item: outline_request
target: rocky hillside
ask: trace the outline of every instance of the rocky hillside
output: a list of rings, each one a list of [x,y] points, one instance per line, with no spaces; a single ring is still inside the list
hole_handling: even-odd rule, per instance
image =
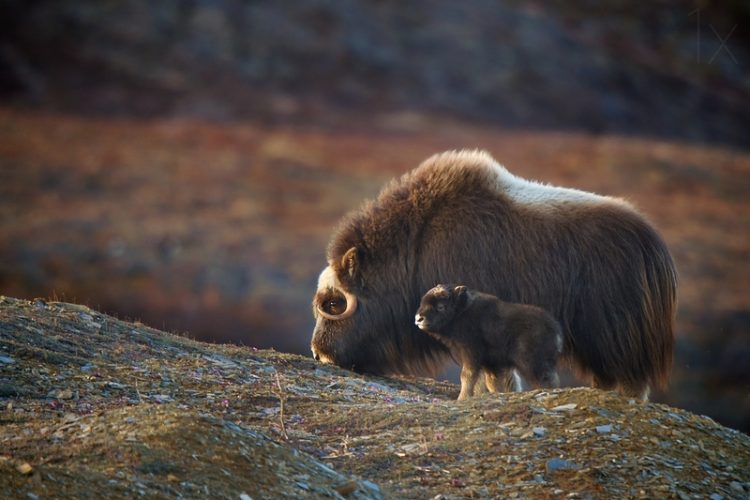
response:
[[[1,297],[0,310],[0,491],[13,498],[126,497],[135,496],[241,498],[324,496],[338,498],[606,497],[746,498],[750,493],[750,437],[701,416],[660,404],[644,404],[592,389],[568,389],[485,396],[458,403],[456,386],[424,380],[398,380],[360,376],[313,362],[310,358],[244,347],[205,344],[120,320],[77,305],[39,300],[31,302]]]

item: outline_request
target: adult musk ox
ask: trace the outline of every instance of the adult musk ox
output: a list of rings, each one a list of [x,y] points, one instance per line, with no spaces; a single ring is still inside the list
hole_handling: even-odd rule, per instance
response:
[[[485,152],[461,151],[435,155],[407,174],[387,185],[376,199],[347,215],[338,226],[328,247],[328,265],[321,273],[313,305],[316,322],[311,344],[314,358],[357,371],[380,374],[403,373],[434,373],[448,354],[445,346],[417,329],[413,318],[423,293],[439,283],[454,282],[491,293],[504,301],[537,305],[549,311],[560,323],[564,332],[563,360],[571,362],[599,388],[617,388],[625,394],[646,398],[651,387],[666,387],[671,370],[676,299],[676,273],[669,251],[652,226],[626,201],[581,191],[538,184],[512,175]]]

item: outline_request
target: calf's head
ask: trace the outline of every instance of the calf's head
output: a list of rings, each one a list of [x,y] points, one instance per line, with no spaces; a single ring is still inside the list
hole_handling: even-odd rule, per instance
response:
[[[438,334],[443,333],[444,329],[464,310],[468,302],[469,297],[469,293],[466,287],[462,285],[450,285],[440,284],[431,289],[422,297],[420,305],[415,317],[415,324],[424,331]]]

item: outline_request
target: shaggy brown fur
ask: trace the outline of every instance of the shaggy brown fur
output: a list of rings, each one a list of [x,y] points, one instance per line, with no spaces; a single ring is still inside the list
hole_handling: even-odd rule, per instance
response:
[[[484,374],[488,392],[497,392],[502,389],[510,371],[515,370],[534,387],[556,387],[560,384],[555,366],[562,347],[562,333],[560,325],[549,313],[536,306],[503,302],[493,295],[481,293],[460,285],[438,285],[430,290],[422,297],[419,308],[415,316],[415,325],[448,347],[453,357],[462,364],[460,400],[472,397],[481,370]]]
[[[494,294],[503,301],[538,305],[551,313],[561,324],[564,332],[563,358],[570,360],[600,388],[619,388],[629,395],[646,395],[650,386],[666,386],[671,369],[676,298],[676,273],[667,247],[650,224],[625,201],[573,190],[540,185],[515,177],[483,152],[452,152],[434,156],[383,189],[378,197],[347,216],[335,232],[328,249],[329,266],[321,275],[318,293],[330,290],[359,299],[355,312],[342,320],[331,320],[318,315],[311,346],[317,357],[357,371],[379,373],[433,373],[448,353],[443,345],[418,330],[412,317],[424,292],[438,282],[456,282]]]

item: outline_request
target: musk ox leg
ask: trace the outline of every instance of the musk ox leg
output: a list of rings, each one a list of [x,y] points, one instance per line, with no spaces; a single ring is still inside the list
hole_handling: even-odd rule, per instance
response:
[[[474,395],[474,388],[479,377],[480,372],[477,366],[472,363],[464,362],[462,368],[460,376],[461,384],[461,389],[457,400],[464,400]]]
[[[520,392],[523,390],[520,376],[516,370],[512,369],[500,369],[495,371],[489,370],[485,370],[485,381],[487,389],[490,393],[501,392]]]
[[[474,394],[475,396],[489,392],[486,383],[486,376],[487,378],[486,372],[480,370],[480,375],[476,384],[474,388]]]
[[[592,387],[603,390],[614,390],[616,386],[614,380],[607,379],[594,375],[592,381]]]
[[[545,388],[558,388],[560,386],[558,373],[554,370],[551,371],[546,373],[541,377],[539,381],[541,386]]]
[[[632,385],[623,385],[618,388],[621,393],[626,396],[638,399],[646,403],[649,399],[650,392],[650,388],[648,384],[634,384]]]
[[[644,382],[634,382],[630,384],[616,384],[614,381],[606,380],[594,375],[592,385],[593,387],[604,390],[616,390],[621,394],[627,397],[639,399],[644,402],[647,402],[650,394],[650,387],[648,383]]]

